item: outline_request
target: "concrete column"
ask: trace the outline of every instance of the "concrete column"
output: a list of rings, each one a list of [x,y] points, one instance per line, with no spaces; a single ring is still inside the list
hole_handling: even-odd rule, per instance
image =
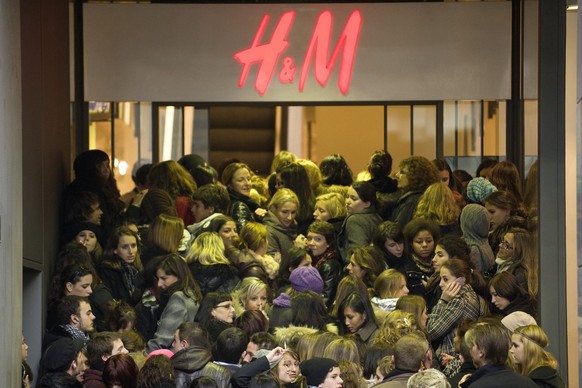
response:
[[[22,299],[22,175],[21,99],[20,23],[19,0],[0,0],[0,7],[0,267],[0,312],[1,316],[0,335],[0,387],[19,387],[21,376],[21,365]]]

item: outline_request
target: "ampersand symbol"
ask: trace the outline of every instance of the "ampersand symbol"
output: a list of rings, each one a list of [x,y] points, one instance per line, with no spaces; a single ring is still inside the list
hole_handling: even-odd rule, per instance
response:
[[[294,77],[296,71],[296,67],[294,66],[294,62],[292,58],[288,56],[283,59],[283,64],[281,70],[279,74],[279,79],[281,83],[293,83]]]

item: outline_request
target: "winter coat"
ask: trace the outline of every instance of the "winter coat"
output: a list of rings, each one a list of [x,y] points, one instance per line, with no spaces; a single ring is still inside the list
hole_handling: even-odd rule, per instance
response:
[[[213,378],[216,382],[219,388],[228,388],[230,381],[231,373],[226,367],[212,363],[212,354],[208,349],[195,345],[179,351],[171,358],[171,363],[174,370],[176,388],[189,387],[192,380],[199,377],[204,376]]]
[[[508,387],[531,388],[537,388],[538,386],[530,379],[520,375],[502,365],[487,365],[477,369],[471,376],[459,386],[465,388],[469,387],[474,388],[504,388]]]
[[[153,351],[159,349],[169,349],[173,341],[176,329],[184,322],[193,322],[199,307],[199,303],[191,297],[182,291],[175,291],[170,297],[166,305],[161,314],[154,337],[148,341],[146,351],[148,354]]]
[[[231,293],[236,287],[240,280],[237,274],[237,270],[232,266],[225,264],[204,265],[196,261],[188,264],[194,278],[198,284],[203,295],[206,295],[208,292],[219,291],[227,293]]]
[[[107,385],[103,381],[102,376],[103,372],[98,370],[92,369],[86,369],[84,372],[84,388],[107,388]]]
[[[376,212],[375,207],[371,206],[360,213],[348,215],[344,221],[342,228],[338,236],[338,250],[344,263],[349,263],[349,258],[348,256],[350,249],[357,247],[364,247],[370,245],[375,235],[378,226],[382,221],[381,217]]]
[[[339,281],[342,277],[342,273],[343,269],[337,250],[328,248],[322,255],[313,258],[313,265],[318,271],[324,283],[322,294],[327,307],[329,308],[333,305]]]
[[[549,366],[542,366],[533,370],[528,376],[532,380],[540,387],[549,388],[564,388],[565,384],[555,369]]]
[[[121,268],[116,268],[108,261],[102,261],[97,268],[97,271],[99,276],[109,291],[114,299],[124,301],[134,307],[140,301],[144,288],[144,280],[143,275],[140,271],[136,276],[134,289],[130,290],[126,279]]]
[[[272,212],[268,212],[263,221],[267,228],[268,254],[273,255],[277,252],[280,252],[283,257],[294,245],[294,241],[297,236],[297,226],[295,223],[289,227],[285,227]]]
[[[482,205],[476,204],[469,204],[463,208],[460,219],[463,238],[470,249],[470,258],[473,268],[483,275],[485,275],[495,268],[495,257],[491,248],[488,243],[489,217],[486,209]]]
[[[423,193],[423,191],[408,191],[401,196],[396,203],[391,215],[390,220],[396,222],[402,231],[406,225],[413,217],[416,211],[419,200]]]
[[[229,214],[235,222],[238,231],[240,232],[246,223],[254,221],[261,221],[256,218],[254,212],[259,208],[259,204],[258,204],[253,200],[251,198],[230,189],[228,191],[230,198],[231,204],[229,208]]]

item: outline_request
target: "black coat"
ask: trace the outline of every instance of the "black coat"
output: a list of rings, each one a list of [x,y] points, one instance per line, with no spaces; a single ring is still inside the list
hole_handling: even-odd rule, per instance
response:
[[[232,266],[225,264],[203,265],[198,262],[189,263],[189,267],[194,277],[200,288],[203,295],[206,295],[208,292],[217,291],[228,293],[232,292],[238,284],[240,280],[237,274],[237,270]]]
[[[121,268],[116,268],[106,261],[103,261],[97,268],[98,274],[104,284],[111,293],[111,296],[115,299],[124,301],[134,307],[140,302],[142,294],[144,290],[144,280],[142,272],[138,273],[136,277],[134,289],[130,290],[129,286]]]
[[[531,388],[537,388],[538,386],[530,379],[518,374],[506,367],[501,365],[487,365],[478,369],[472,374],[470,378],[460,385],[460,387],[465,388],[469,387],[474,388],[504,388],[508,387]]]

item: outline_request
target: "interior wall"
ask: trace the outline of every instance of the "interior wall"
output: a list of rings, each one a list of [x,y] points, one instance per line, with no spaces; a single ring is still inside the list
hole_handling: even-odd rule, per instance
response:
[[[4,312],[0,329],[0,387],[19,387],[21,368],[21,354],[22,306],[21,302],[22,294],[22,171],[21,103],[20,14],[18,0],[7,0],[0,2],[0,54],[2,59],[0,66],[0,263],[2,270],[0,274],[0,311]]]
[[[7,224],[15,232],[26,231],[27,240],[23,242],[21,235],[17,242],[20,247],[20,254],[13,256],[14,260],[23,258],[25,273],[23,295],[16,299],[27,307],[22,311],[23,329],[29,348],[29,363],[35,371],[40,356],[46,301],[46,292],[58,248],[62,190],[69,181],[71,154],[71,134],[69,88],[69,0],[14,0],[20,7],[21,16],[11,18],[21,22],[22,47],[18,55],[8,55],[2,50],[2,57],[22,57],[22,114],[18,118],[22,123],[22,133],[13,126],[9,132],[14,136],[22,134],[22,146],[11,148],[10,153],[19,152],[1,166],[18,166],[22,159],[22,173],[10,180],[10,185],[2,184],[0,190],[17,185],[22,178],[22,192],[10,203],[10,207],[23,216],[22,223]],[[15,307],[13,316],[21,316],[21,312]],[[0,384],[0,386],[15,387],[17,384]],[[21,272],[23,265],[18,260]],[[8,284],[17,288],[13,282]]]
[[[327,155],[338,153],[344,157],[354,173],[354,177],[361,171],[366,169],[369,158],[375,150],[384,149],[384,124],[383,115],[384,110],[382,106],[359,106],[355,107],[329,106],[319,106],[315,108],[314,125],[314,131],[317,135],[312,141],[312,160],[318,164]]]

